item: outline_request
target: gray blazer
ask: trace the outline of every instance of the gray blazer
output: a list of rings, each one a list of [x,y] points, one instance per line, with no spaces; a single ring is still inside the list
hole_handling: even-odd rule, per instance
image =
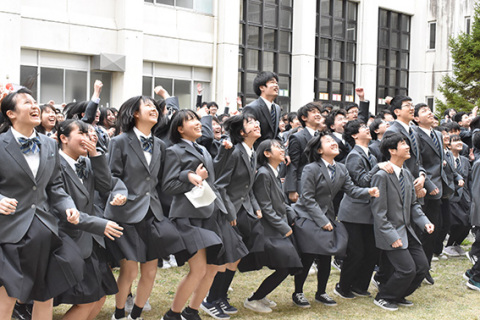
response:
[[[230,221],[236,220],[238,211],[243,206],[247,213],[253,217],[257,218],[255,211],[260,209],[252,190],[253,184],[255,179],[256,157],[254,154],[254,165],[252,166],[246,150],[243,145],[240,143],[235,145],[233,151],[228,159],[228,162],[223,161],[217,162],[219,157],[215,158],[215,172],[217,176],[215,183],[216,188],[218,189],[228,213],[226,218]],[[221,168],[217,168],[220,164]]]
[[[124,223],[134,224],[140,222],[147,214],[150,208],[154,216],[161,221],[164,217],[162,208],[156,188],[157,184],[162,180],[163,169],[165,153],[165,144],[155,136],[154,141],[152,157],[150,164],[148,166],[140,141],[132,130],[114,137],[110,142],[108,162],[116,188],[111,194],[105,208],[105,218]],[[127,202],[122,206],[113,206],[109,203],[118,192],[127,197]]]
[[[372,208],[374,219],[374,226],[375,240],[377,248],[384,250],[396,250],[391,246],[396,240],[401,239],[403,246],[396,249],[404,249],[408,248],[408,241],[407,230],[414,239],[421,243],[413,229],[412,222],[416,224],[421,230],[430,222],[423,212],[420,205],[417,201],[415,191],[413,185],[414,178],[408,170],[403,170],[404,174],[405,192],[405,202],[402,198],[399,181],[395,173],[390,174],[380,169],[373,177],[370,185],[378,187],[381,197],[372,199]]]
[[[162,191],[173,196],[169,217],[172,218],[209,218],[217,207],[222,213],[227,214],[227,211],[223,202],[220,194],[214,184],[215,178],[215,173],[211,157],[206,148],[200,145],[203,151],[203,156],[198,153],[192,145],[182,140],[178,143],[173,145],[166,150],[165,162],[162,185]],[[208,183],[217,196],[216,200],[208,206],[197,208],[194,207],[184,194],[192,190],[194,186],[188,179],[188,173],[194,172],[201,162],[208,172],[208,178],[202,183]]]
[[[254,193],[262,211],[263,218],[261,220],[262,224],[264,227],[264,234],[268,237],[284,237],[291,229],[291,228],[288,222],[293,221],[296,216],[296,214],[292,208],[286,204],[286,199],[282,190],[282,186],[280,181],[275,175],[272,169],[267,165],[259,168],[256,175],[255,182],[253,187]]]
[[[411,158],[405,161],[405,165],[410,171],[412,175],[415,179],[419,177],[420,172],[425,172],[425,171],[422,165],[422,160],[420,152],[420,143],[417,132],[413,130],[414,136],[415,134],[417,144],[417,148],[413,148],[413,143],[408,132],[404,128],[397,120],[392,122],[390,126],[386,131],[386,133],[390,132],[399,133],[403,134],[407,139],[407,141],[411,149],[410,150]]]
[[[480,226],[480,169],[480,160],[476,160],[472,167],[471,192],[472,198],[470,214],[470,220],[472,226]]]
[[[361,187],[370,187],[371,178],[379,169],[376,159],[372,154],[372,163],[369,161],[367,156],[360,146],[356,145],[352,150],[347,157],[345,165],[354,184]],[[371,209],[371,198],[367,199],[356,199],[351,197],[347,194],[345,194],[340,204],[338,214],[338,220],[348,222],[366,224],[373,224],[373,217]]]
[[[285,168],[287,169],[284,187],[286,192],[294,192],[301,193],[301,178],[304,166],[308,163],[307,157],[304,152],[306,146],[308,142],[312,137],[307,128],[300,131],[290,136],[289,140],[288,149],[288,153],[290,157],[291,163]]]
[[[257,139],[254,145],[255,148],[263,141],[267,139],[276,139],[282,141],[278,134],[279,132],[279,124],[281,113],[281,107],[274,103],[273,102],[272,107],[274,107],[276,111],[276,119],[275,123],[272,123],[271,118],[271,114],[268,108],[263,99],[260,97],[249,104],[243,109],[243,113],[250,113],[254,115],[256,119],[260,122],[261,134],[261,138]]]
[[[362,188],[354,185],[344,164],[336,162],[336,177],[334,182],[331,181],[329,171],[322,160],[308,164],[304,168],[302,178],[302,193],[297,202],[293,207],[297,214],[301,217],[313,220],[319,227],[323,227],[331,221],[335,220],[335,216],[333,200],[339,191],[343,191],[354,198],[369,200],[370,196],[368,192],[369,188]]]
[[[93,237],[101,247],[105,247],[104,233],[108,220],[102,218],[95,215],[94,204],[94,190],[104,193],[109,192],[111,187],[111,176],[105,155],[86,159],[88,177],[82,181],[78,177],[76,173],[63,157],[61,157],[61,173],[65,186],[66,192],[71,196],[80,212],[80,223],[76,225],[61,221],[59,227],[74,240],[80,248],[83,260],[87,258],[92,254]]]
[[[20,150],[20,146],[10,130],[0,135],[0,161],[2,168],[0,172],[0,200],[5,197],[17,199],[18,203],[15,213],[11,215],[0,214],[0,243],[15,243],[21,240],[27,232],[35,215],[54,233],[58,235],[58,218],[66,220],[66,210],[70,208],[76,208],[72,198],[65,192],[63,183],[60,173],[60,161],[56,141],[42,134],[38,134],[41,143],[40,152],[40,164],[35,178],[23,154]],[[58,217],[54,215],[53,208],[59,213]]]

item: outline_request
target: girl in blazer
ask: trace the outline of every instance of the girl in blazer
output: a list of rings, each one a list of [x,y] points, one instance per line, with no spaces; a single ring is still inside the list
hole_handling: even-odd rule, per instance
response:
[[[257,161],[260,166],[256,175],[255,182],[253,188],[255,196],[262,211],[263,218],[260,220],[264,228],[265,247],[262,261],[265,266],[276,271],[265,279],[253,295],[245,300],[244,305],[247,308],[259,312],[271,312],[276,303],[265,297],[281,284],[289,274],[302,268],[301,260],[293,243],[292,236],[293,232],[291,226],[296,216],[294,210],[286,203],[286,199],[279,176],[278,170],[279,164],[285,161],[285,150],[278,140],[266,140],[261,142],[257,149]]]
[[[83,261],[79,256],[79,249],[71,239],[59,239],[57,219],[78,224],[79,214],[74,203],[65,191],[60,173],[60,165],[56,141],[38,133],[33,129],[40,124],[40,109],[29,90],[23,88],[7,95],[1,102],[1,108],[5,121],[2,125],[0,139],[0,162],[3,168],[0,172],[0,262],[0,319],[10,319],[16,299],[26,302],[34,300],[32,319],[52,319],[53,297],[79,282],[83,275]],[[58,213],[57,217],[53,210]]]
[[[138,275],[138,263],[140,263],[141,272],[134,304],[128,319],[138,319],[152,290],[157,269],[158,259],[181,251],[185,249],[183,242],[176,228],[169,220],[164,217],[156,186],[162,179],[165,151],[165,147],[162,141],[151,134],[152,127],[157,123],[158,111],[154,102],[151,98],[140,96],[129,99],[123,103],[119,111],[118,120],[120,124],[122,133],[111,140],[109,146],[109,166],[116,186],[105,209],[105,218],[115,221],[124,229],[122,237],[114,241],[108,240],[107,244],[114,258],[120,262],[120,272],[117,282],[119,291],[116,296],[116,309],[112,319],[121,319],[125,317],[125,304],[131,285]]]
[[[198,310],[210,287],[217,272],[223,269],[226,262],[231,262],[226,258],[239,254],[241,258],[247,252],[228,252],[222,245],[222,238],[233,237],[234,231],[227,235],[223,229],[227,224],[225,217],[227,211],[215,186],[215,174],[211,157],[206,149],[195,142],[202,134],[202,127],[199,116],[193,111],[184,109],[175,113],[171,119],[170,138],[173,145],[167,149],[166,155],[164,176],[162,189],[168,194],[173,196],[170,212],[170,218],[178,229],[185,243],[187,255],[184,259],[188,261],[190,268],[189,272],[179,284],[170,310],[163,316],[163,320],[198,319]],[[208,185],[216,195],[215,201],[205,206],[195,207],[185,195],[195,187],[203,187]],[[184,310],[185,303],[191,296],[189,304]],[[181,264],[185,262],[177,258],[177,262]]]
[[[80,222],[75,226],[68,224],[60,223],[60,229],[73,239],[81,249],[81,256],[85,262],[85,266],[83,274],[83,280],[75,286],[55,298],[55,305],[64,303],[73,305],[62,319],[94,319],[102,308],[107,295],[112,295],[118,292],[116,281],[107,263],[105,247],[104,235],[111,239],[120,237],[122,228],[116,223],[96,216],[94,212],[94,196],[95,190],[104,193],[110,192],[111,186],[111,176],[105,155],[99,154],[96,149],[96,143],[88,138],[88,125],[82,121],[69,119],[63,122],[58,126],[57,137],[61,149],[60,154],[60,165],[62,178],[67,192],[72,198],[80,211]]]
[[[217,178],[215,184],[219,191],[228,213],[226,217],[232,226],[236,227],[250,253],[247,259],[249,261],[255,261],[256,253],[264,251],[263,228],[260,222],[261,212],[252,190],[256,169],[256,156],[252,146],[261,134],[259,123],[252,114],[244,113],[229,118],[224,122],[224,126],[234,146],[233,150],[228,154],[220,150],[219,154],[215,160],[215,174]],[[239,248],[246,248],[238,243],[238,236],[223,241],[227,253],[231,252],[236,253],[228,258],[226,271],[217,274],[207,297],[202,304],[202,309],[213,316],[224,313],[233,314],[239,310],[229,304],[227,294],[241,257]],[[262,268],[257,266],[251,268],[247,262],[247,267],[241,271],[247,271]],[[231,227],[228,231],[234,231]]]
[[[338,145],[331,135],[321,132],[318,136],[313,138],[307,143],[306,152],[309,164],[304,167],[301,183],[302,187],[302,193],[294,208],[299,217],[294,226],[294,231],[302,261],[303,269],[301,273],[295,276],[295,291],[292,297],[295,304],[300,307],[311,307],[303,292],[303,286],[314,259],[316,259],[318,268],[317,279],[317,292],[314,299],[328,306],[333,306],[337,303],[325,292],[330,272],[330,266],[331,256],[322,254],[324,244],[317,240],[321,236],[322,230],[333,231],[332,223],[335,219],[333,200],[339,191],[343,191],[352,198],[368,200],[372,196],[378,197],[378,188],[362,188],[354,185],[344,164],[334,161],[334,159],[339,153]]]

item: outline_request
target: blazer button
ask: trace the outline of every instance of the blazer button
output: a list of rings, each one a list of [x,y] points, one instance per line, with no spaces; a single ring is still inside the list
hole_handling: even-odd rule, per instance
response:
[[[150,179],[150,177],[148,177],[147,176],[146,181],[149,181]]]
[[[31,206],[32,209],[35,209],[36,207],[33,203]]]
[[[246,185],[245,188],[248,188],[249,186],[250,185]]]
[[[32,186],[34,187],[32,188],[34,191],[38,189],[37,188],[36,186]]]
[[[244,199],[244,197],[241,197],[242,202]]]
[[[147,192],[146,195],[149,196],[150,196],[150,192]]]

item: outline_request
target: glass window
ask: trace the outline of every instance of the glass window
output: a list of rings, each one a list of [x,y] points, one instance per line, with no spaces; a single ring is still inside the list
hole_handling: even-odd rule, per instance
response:
[[[334,19],[333,28],[333,35],[334,37],[343,38],[345,37],[345,28],[344,21],[340,20]]]
[[[54,100],[57,104],[65,102],[63,97],[64,69],[42,68],[44,67],[40,68],[40,73],[41,89],[40,96],[43,102],[47,102],[50,100]]]
[[[320,12],[324,15],[329,15],[330,13],[330,0],[320,0]]]
[[[291,52],[291,40],[292,36],[290,32],[283,31],[279,31],[279,50],[283,52]]]
[[[265,6],[264,9],[264,24],[267,26],[273,26],[273,27],[277,26],[277,7]]]
[[[274,50],[276,46],[275,45],[275,31],[274,29],[266,28],[264,30],[264,39],[263,41],[264,45],[263,49],[272,50]]]
[[[174,0],[156,0],[156,2],[160,4],[171,5],[173,6],[174,4]]]
[[[264,51],[263,54],[263,70],[274,70],[274,53],[272,52],[268,52]]]
[[[25,87],[30,89],[32,92],[34,98],[37,99],[37,89],[38,67],[34,66],[23,66],[23,64],[20,68],[20,84]]]
[[[325,58],[330,58],[330,46],[331,40],[322,38],[320,41],[320,45],[319,52],[320,57]]]
[[[152,87],[152,82],[153,80],[151,76],[143,76],[142,80],[142,95],[147,96],[151,96],[153,88]]]
[[[292,11],[290,10],[286,10],[282,9],[281,11],[280,9],[280,27],[290,29],[292,28]]]
[[[247,51],[246,68],[246,69],[251,70],[257,70],[259,69],[259,65],[258,61],[259,57],[259,51],[257,50],[245,50]]]
[[[278,67],[279,73],[289,74],[290,72],[290,54],[280,54],[278,55],[279,59],[279,65]]]
[[[431,22],[429,25],[429,44],[428,49],[435,49],[436,43],[436,22]]]
[[[176,0],[176,4],[177,6],[186,8],[193,9],[193,0]]]
[[[470,17],[466,17],[465,20],[465,32],[466,34],[470,34],[470,29],[471,19]]]
[[[344,42],[335,40],[334,42],[333,51],[333,59],[338,60],[344,60]]]
[[[328,60],[319,60],[318,67],[317,76],[320,78],[325,78],[323,79],[329,78],[329,64]]]
[[[65,101],[82,101],[87,100],[87,71],[81,71],[65,70]],[[102,90],[102,94],[101,98],[103,98],[103,87]],[[102,101],[103,104],[106,101]]]
[[[90,77],[90,93],[93,94],[93,88],[95,80],[99,80],[102,81],[103,85],[102,89],[100,105],[106,107],[107,105],[111,106],[111,102],[112,82],[112,74],[109,72],[98,72],[94,71],[96,72],[91,72]]]
[[[334,9],[334,17],[344,18],[343,17],[343,11],[344,1],[342,0],[335,0],[334,3],[333,7]]]
[[[250,47],[260,48],[260,28],[255,26],[248,26],[247,29],[247,45]]]
[[[260,24],[261,24],[261,16],[262,10],[261,12],[262,4],[255,3],[249,2],[248,5],[248,10],[247,17],[248,21],[253,23]],[[245,1],[247,0],[243,0]]]
[[[192,107],[191,86],[191,81],[187,80],[179,80],[175,79],[174,82],[174,94],[178,97],[180,108],[187,108],[191,109],[193,106]]]
[[[156,77],[155,80],[154,84],[154,88],[158,86],[162,86],[166,91],[170,93],[170,95],[175,95],[174,89],[173,86],[173,79],[161,78]]]
[[[331,24],[332,18],[326,17],[322,17],[322,18],[320,21],[320,33],[323,35],[330,36],[332,32],[331,29]]]

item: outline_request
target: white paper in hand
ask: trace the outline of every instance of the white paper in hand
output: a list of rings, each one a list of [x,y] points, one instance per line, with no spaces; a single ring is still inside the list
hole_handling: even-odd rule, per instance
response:
[[[207,182],[204,182],[200,187],[196,186],[189,192],[185,193],[185,195],[189,200],[195,208],[198,208],[207,206],[214,202],[216,198],[215,194]]]

